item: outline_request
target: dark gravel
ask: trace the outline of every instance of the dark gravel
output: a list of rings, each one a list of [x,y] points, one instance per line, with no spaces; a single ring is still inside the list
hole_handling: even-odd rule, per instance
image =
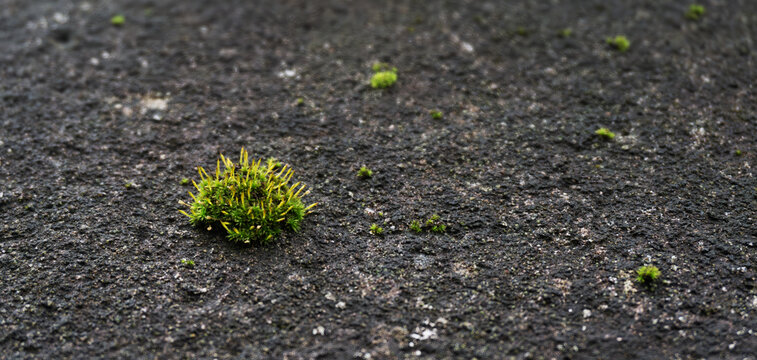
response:
[[[0,0],[0,358],[373,358],[579,358],[754,359],[757,348],[757,183],[752,168],[757,158],[757,106],[755,62],[757,2],[750,0],[702,1],[707,13],[699,22],[684,19],[689,0],[419,1],[50,1]],[[243,247],[226,242],[221,234],[192,228],[178,210],[190,187],[180,185],[181,178],[196,177],[195,166],[214,166],[218,153],[237,154],[242,145],[258,157],[274,156],[292,165],[312,189],[305,201],[321,203],[298,234],[288,234],[269,247]],[[387,61],[399,69],[399,83],[385,91],[367,86],[374,61]],[[449,227],[447,233],[411,233],[407,224],[438,213]],[[647,263],[661,268],[663,280],[653,289],[633,283],[634,269]],[[623,54],[608,47],[604,38],[621,34],[631,39],[630,50]],[[606,142],[592,133],[606,126],[618,135]],[[376,173],[363,181],[354,174],[364,164]],[[384,237],[367,233],[372,222],[384,227]],[[110,16],[125,14],[123,27],[110,25]],[[443,119],[430,119],[429,110],[443,110]],[[556,34],[569,26],[573,35],[563,39]],[[181,258],[195,261],[193,269],[181,264]]]

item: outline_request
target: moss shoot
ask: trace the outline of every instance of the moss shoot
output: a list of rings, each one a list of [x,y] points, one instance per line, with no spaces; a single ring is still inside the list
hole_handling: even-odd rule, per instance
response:
[[[691,20],[698,20],[704,15],[705,11],[704,6],[697,4],[691,4],[685,14],[685,18]]]
[[[372,88],[386,88],[390,87],[396,83],[397,79],[397,68],[393,67],[386,63],[375,63],[372,67],[374,74],[371,79],[371,84]]]
[[[626,52],[630,47],[630,42],[627,37],[622,35],[619,35],[614,37],[609,37],[605,40],[610,46],[617,50],[621,52]]]
[[[114,15],[110,20],[111,24],[115,26],[123,26],[125,23],[125,16],[120,14],[116,15]]]
[[[386,88],[390,87],[396,83],[397,79],[397,73],[393,71],[383,71],[374,74],[371,79],[371,84],[372,88]]]
[[[636,270],[637,276],[636,281],[641,284],[646,285],[650,285],[654,283],[654,282],[658,280],[661,274],[660,270],[655,266],[641,266]]]
[[[379,236],[383,234],[383,228],[374,223],[370,226],[369,231],[371,234]]]
[[[272,241],[284,230],[299,231],[302,219],[315,204],[305,207],[300,199],[306,186],[298,182],[290,187],[289,183],[294,173],[286,164],[279,169],[275,161],[249,160],[247,151],[243,148],[240,153],[240,159],[236,164],[221,154],[214,174],[208,174],[202,167],[198,167],[200,183],[192,182],[198,192],[196,195],[188,192],[194,201],[189,205],[190,213],[179,211],[189,217],[191,224],[211,230],[213,226],[219,225],[226,229],[228,240],[249,244],[253,242],[266,244]]]
[[[596,129],[595,134],[605,139],[610,140],[614,139],[615,135],[616,134],[606,128],[601,128],[597,130]]]
[[[366,167],[367,166],[363,166],[358,170],[357,177],[363,179],[371,178],[373,175],[373,171]]]

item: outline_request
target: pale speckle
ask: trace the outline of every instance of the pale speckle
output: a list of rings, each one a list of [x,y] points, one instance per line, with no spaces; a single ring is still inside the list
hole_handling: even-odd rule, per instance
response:
[[[312,330],[312,334],[315,335],[319,335],[323,336],[325,333],[325,329],[324,327],[319,325],[320,326],[318,326]]]

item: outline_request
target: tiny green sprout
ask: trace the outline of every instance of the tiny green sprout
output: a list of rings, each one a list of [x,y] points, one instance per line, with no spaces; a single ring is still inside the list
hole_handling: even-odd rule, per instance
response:
[[[437,214],[434,214],[426,221],[425,226],[429,231],[438,233],[442,233],[446,232],[446,230],[447,226],[445,224],[441,224],[440,221],[441,217]]]
[[[301,106],[304,105],[304,99],[301,97],[300,97],[296,99],[296,104],[297,106]]]
[[[614,37],[609,37],[605,40],[610,46],[621,52],[626,52],[630,47],[630,42],[627,37],[626,37],[622,35],[619,35]]]
[[[357,177],[360,178],[364,179],[368,178],[371,178],[373,174],[373,171],[369,169],[365,166],[363,166],[358,170]]]
[[[558,36],[562,37],[563,38],[567,38],[571,36],[572,34],[572,29],[570,28],[564,28],[558,32]]]
[[[691,4],[685,14],[685,18],[691,20],[698,20],[704,15],[705,11],[704,6],[697,4]]]
[[[209,173],[199,166],[200,183],[192,182],[198,193],[189,193],[193,200],[192,204],[182,203],[190,208],[188,213],[180,209],[180,212],[190,218],[190,224],[211,230],[217,225],[225,229],[229,240],[246,244],[254,242],[264,244],[271,242],[284,230],[299,231],[303,219],[316,204],[305,206],[300,197],[307,194],[306,186],[300,182],[290,185],[294,172],[287,164],[279,169],[275,168],[276,162],[272,161],[249,159],[247,151],[242,147],[238,164],[221,154],[216,164],[215,172]]]
[[[134,186],[135,184],[133,182],[129,181],[124,184],[124,187],[128,189]]]
[[[443,117],[443,113],[441,111],[437,110],[433,110],[429,112],[431,113],[430,114],[432,118],[437,120],[442,118]]]
[[[396,69],[393,71],[384,71],[378,72],[373,75],[371,79],[371,84],[372,88],[387,88],[395,84],[397,80],[397,74]]]
[[[188,185],[190,181],[189,180],[188,178],[182,178],[180,182],[181,185]]]
[[[644,285],[650,285],[656,281],[660,277],[661,273],[659,269],[655,266],[641,266],[636,270],[637,276],[636,281]]]
[[[371,234],[375,235],[379,235],[383,234],[383,228],[374,223],[374,224],[371,225],[369,230]]]
[[[195,262],[193,260],[189,260],[184,258],[182,259],[181,260],[181,264],[188,268],[192,268],[195,266]]]
[[[743,154],[741,150],[740,149],[736,149],[738,150],[735,150],[735,155],[740,156]]]
[[[601,128],[595,131],[596,136],[597,135],[608,140],[610,140],[614,139],[615,135],[616,134],[606,128]]]
[[[116,15],[114,15],[110,20],[111,24],[115,26],[121,26],[125,24],[125,19],[124,15],[118,14]]]
[[[410,223],[409,227],[411,231],[418,233],[420,233],[422,230],[420,223],[418,220],[414,220]]]

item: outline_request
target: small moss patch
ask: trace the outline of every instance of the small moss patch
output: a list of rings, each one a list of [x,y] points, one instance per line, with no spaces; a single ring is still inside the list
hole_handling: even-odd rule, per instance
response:
[[[655,266],[641,266],[636,270],[637,276],[636,281],[643,285],[651,285],[658,280],[661,274],[660,270]]]
[[[125,16],[120,14],[116,15],[114,15],[110,20],[111,24],[115,26],[123,26],[125,23]]]
[[[305,207],[300,199],[306,186],[298,182],[293,185],[289,184],[294,172],[286,165],[282,166],[273,159],[265,162],[261,159],[249,161],[247,150],[241,149],[239,162],[235,164],[221,154],[214,174],[209,174],[201,167],[197,167],[201,180],[199,184],[192,182],[198,191],[197,195],[189,193],[193,200],[189,212],[179,211],[189,217],[192,224],[212,230],[212,226],[219,225],[226,229],[228,240],[245,243],[257,242],[265,244],[273,240],[284,230],[298,231],[303,218],[315,204]]]
[[[373,175],[373,171],[366,167],[367,166],[363,166],[358,170],[357,177],[363,179],[371,178]]]
[[[605,139],[610,140],[614,139],[615,135],[616,134],[606,128],[601,128],[597,130],[596,129],[595,134]]]
[[[705,11],[704,6],[697,4],[691,4],[685,14],[685,18],[691,20],[698,20],[704,15]]]
[[[605,40],[610,46],[617,50],[621,52],[626,52],[630,47],[630,42],[627,37],[622,35],[619,35],[614,37],[609,37]]]

